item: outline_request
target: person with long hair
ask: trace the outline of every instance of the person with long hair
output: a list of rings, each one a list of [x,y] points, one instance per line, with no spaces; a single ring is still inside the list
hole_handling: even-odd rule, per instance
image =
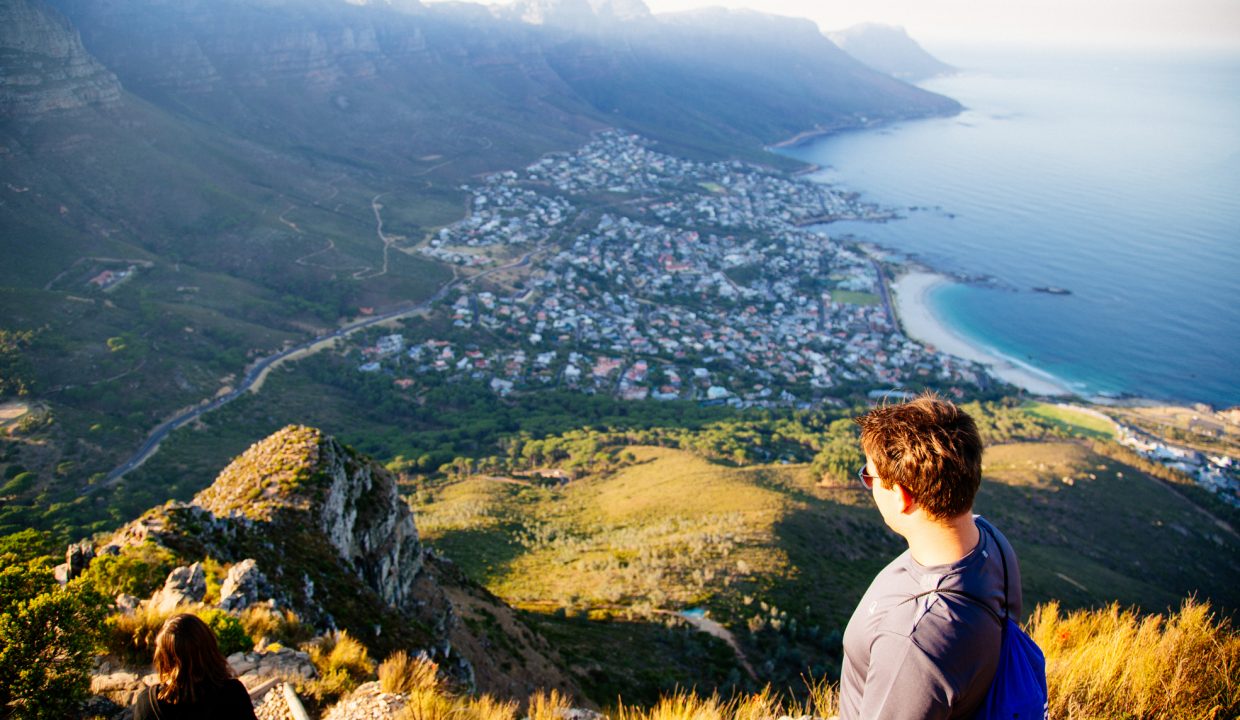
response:
[[[214,633],[202,620],[193,614],[184,613],[173,616],[164,622],[155,640],[154,663],[160,682],[139,695],[134,706],[134,720],[193,720],[213,718],[230,718],[256,720],[251,700],[243,684],[239,681],[221,653]]]

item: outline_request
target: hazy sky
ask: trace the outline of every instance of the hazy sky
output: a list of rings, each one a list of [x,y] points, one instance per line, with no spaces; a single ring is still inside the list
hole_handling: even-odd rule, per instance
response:
[[[645,0],[656,13],[712,6],[747,7],[765,12],[810,18],[829,31],[868,21],[904,26],[914,38],[930,46],[975,43],[1065,44],[1108,47],[1125,46],[1229,47],[1240,51],[1240,0]],[[474,0],[492,4],[506,0]]]
[[[929,42],[1003,41],[1115,45],[1228,45],[1240,49],[1240,0],[766,0],[646,0],[656,13],[708,6],[747,7],[767,12],[812,18],[825,30],[838,29],[862,22],[873,21],[905,26],[915,38]]]

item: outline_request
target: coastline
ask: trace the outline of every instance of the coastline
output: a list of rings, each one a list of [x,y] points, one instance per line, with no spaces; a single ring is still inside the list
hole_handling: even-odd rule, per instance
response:
[[[1049,375],[1021,365],[987,348],[965,339],[934,315],[929,303],[929,293],[939,287],[954,281],[950,277],[921,268],[908,268],[891,283],[893,302],[899,324],[908,337],[937,351],[981,364],[995,377],[1037,395],[1061,397],[1079,395],[1062,381]]]

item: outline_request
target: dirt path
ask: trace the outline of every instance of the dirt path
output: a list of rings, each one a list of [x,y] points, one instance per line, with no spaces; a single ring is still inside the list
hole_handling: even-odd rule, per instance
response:
[[[378,200],[387,193],[381,193],[374,196],[371,201],[371,206],[376,222],[376,233],[383,245],[383,260],[382,269],[376,272],[369,268],[352,274],[354,279],[367,279],[386,275],[389,269],[391,248],[396,241],[383,233],[383,220],[380,212],[384,206]]]
[[[704,616],[664,610],[658,610],[657,613],[676,616],[692,625],[695,629],[722,640],[730,646],[736,656],[738,662],[751,678],[757,680],[756,672],[748,660],[733,633],[721,624]]]

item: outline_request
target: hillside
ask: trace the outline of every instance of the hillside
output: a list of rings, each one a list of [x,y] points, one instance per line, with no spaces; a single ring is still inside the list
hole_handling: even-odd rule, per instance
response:
[[[72,546],[58,576],[74,580],[61,593],[79,593],[111,616],[101,643],[110,656],[94,687],[125,705],[151,632],[178,601],[206,614],[235,650],[259,643],[247,682],[262,682],[262,663],[302,663],[301,691],[326,707],[371,676],[375,665],[346,660],[350,653],[386,658],[395,651],[426,652],[451,687],[524,702],[536,688],[558,689],[575,704],[652,706],[691,686],[704,695],[758,692],[770,683],[806,700],[802,680],[838,677],[842,628],[871,577],[904,546],[883,524],[865,491],[823,464],[742,462],[734,447],[773,447],[801,441],[799,426],[786,420],[610,434],[579,431],[518,446],[514,470],[484,459],[491,472],[473,475],[464,465],[437,478],[397,476],[318,430],[289,425],[244,451],[189,503],[168,502],[108,535]],[[1052,660],[1056,704],[1069,712],[1133,701],[1145,708],[1196,706],[1235,684],[1226,670],[1217,683],[1179,683],[1155,691],[1154,665],[1190,662],[1191,647],[1217,635],[1231,648],[1240,542],[1232,529],[1139,467],[1094,452],[1088,440],[999,441],[1005,435],[1056,431],[1035,415],[976,409],[991,440],[976,509],[1003,527],[1020,556],[1029,619]],[[1104,639],[1134,632],[1141,625],[1139,651],[1150,655],[1142,674],[1118,676]],[[4,540],[15,573],[45,540],[29,532]],[[1164,639],[1161,618],[1120,613],[1119,605],[1177,614]],[[808,697],[829,708],[830,686],[817,684]],[[1101,694],[1089,678],[1106,676],[1112,690]],[[1220,621],[1210,617],[1189,595],[1219,611]],[[1101,612],[1062,615],[1063,610],[1108,607]],[[290,655],[283,642],[310,651],[309,656]],[[345,654],[315,650],[355,643]],[[774,696],[757,701],[773,707],[787,700]],[[47,572],[37,559],[24,572]]]
[[[800,674],[829,675],[839,671],[839,634],[873,574],[903,549],[858,487],[821,484],[806,465],[722,466],[680,449],[629,446],[632,456],[621,468],[557,486],[486,476],[421,486],[414,498],[423,538],[508,602],[534,612],[539,624],[562,637],[573,652],[601,666],[634,653],[624,617],[658,617],[658,611],[702,608],[734,633],[764,682],[794,683]],[[990,446],[985,459],[985,480],[975,509],[1002,527],[1021,557],[1026,607],[1055,600],[1070,608],[1097,607],[1113,601],[1162,612],[1193,594],[1233,616],[1240,600],[1232,580],[1240,566],[1240,538],[1161,481],[1073,442],[1024,442]],[[581,633],[544,614],[553,610],[568,617],[617,618]],[[626,665],[619,672],[641,686],[640,666]],[[615,686],[586,676],[582,686],[604,692]],[[718,672],[713,684],[735,682],[745,675],[734,670],[730,677]]]

